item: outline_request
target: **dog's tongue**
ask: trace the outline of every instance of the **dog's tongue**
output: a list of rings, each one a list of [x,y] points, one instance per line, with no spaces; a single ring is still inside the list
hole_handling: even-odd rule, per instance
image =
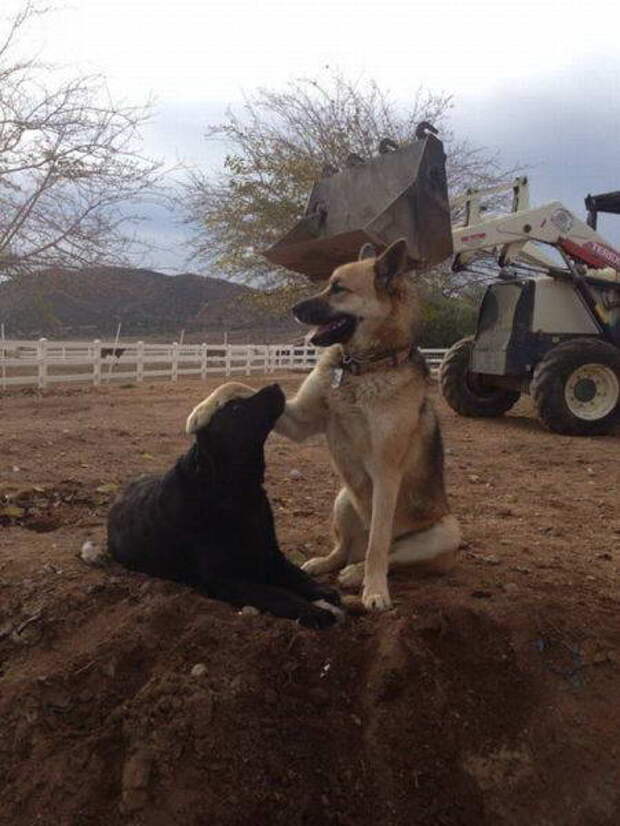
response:
[[[319,336],[329,332],[333,331],[346,324],[346,318],[337,318],[325,324],[316,327],[314,333],[315,336]]]

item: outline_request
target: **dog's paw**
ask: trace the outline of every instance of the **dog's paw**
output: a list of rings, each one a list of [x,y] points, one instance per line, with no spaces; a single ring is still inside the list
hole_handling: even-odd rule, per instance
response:
[[[338,581],[341,586],[345,588],[353,588],[358,587],[362,584],[364,577],[364,563],[361,562],[348,565],[341,571],[338,577]]]
[[[317,584],[313,594],[315,594],[314,601],[323,600],[337,607],[340,607],[342,603],[341,595],[337,590],[326,585],[321,585]]]
[[[331,572],[338,566],[329,559],[329,556],[324,556],[322,557],[315,557],[308,560],[301,566],[305,572],[311,575],[318,575]]]
[[[317,630],[321,630],[333,626],[338,620],[335,614],[332,610],[328,610],[315,604],[311,605],[309,604],[307,609],[299,616],[298,621],[303,626]]]
[[[362,604],[367,611],[379,612],[391,609],[392,605],[391,599],[387,587],[383,587],[372,585],[364,587],[362,598]]]
[[[317,607],[332,613],[338,623],[344,622],[345,618],[345,610],[332,602],[331,602],[324,599],[314,600],[312,604]]]
[[[228,382],[219,387],[195,407],[190,414],[186,422],[186,433],[193,434],[205,427],[218,409],[234,398],[247,398],[253,395],[256,391],[248,386],[238,382]]]

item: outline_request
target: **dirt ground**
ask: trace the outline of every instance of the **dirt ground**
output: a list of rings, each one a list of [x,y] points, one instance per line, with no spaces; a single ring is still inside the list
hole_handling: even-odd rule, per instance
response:
[[[449,495],[466,534],[458,568],[446,578],[421,580],[403,571],[391,580],[396,609],[380,616],[351,616],[343,626],[320,634],[268,616],[248,616],[173,584],[129,573],[116,566],[89,567],[76,556],[86,538],[103,544],[105,513],[118,484],[141,472],[164,468],[189,444],[182,432],[186,412],[218,382],[183,381],[177,385],[17,391],[0,399],[0,823],[15,826],[172,826],[602,826],[620,823],[620,538],[618,437],[573,439],[544,432],[525,400],[502,420],[461,420],[438,401],[445,436]],[[321,439],[297,447],[274,435],[268,443],[268,482],[282,546],[297,561],[329,549],[330,506],[338,483]],[[301,379],[291,375],[280,381],[289,392]]]

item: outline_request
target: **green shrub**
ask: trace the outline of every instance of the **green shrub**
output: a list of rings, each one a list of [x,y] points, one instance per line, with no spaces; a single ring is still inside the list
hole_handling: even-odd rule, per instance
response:
[[[423,328],[420,346],[426,348],[447,348],[457,341],[466,336],[473,334],[476,328],[479,304],[478,300],[466,296],[452,297],[447,297],[438,291],[428,293],[424,298],[423,309]]]

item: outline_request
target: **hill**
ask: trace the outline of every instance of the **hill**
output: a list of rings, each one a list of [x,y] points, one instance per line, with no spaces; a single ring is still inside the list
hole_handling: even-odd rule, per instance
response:
[[[259,330],[276,338],[295,330],[289,314],[274,315],[257,305],[258,292],[249,287],[210,277],[187,274],[169,276],[152,270],[112,267],[96,267],[78,271],[52,269],[14,281],[0,282],[0,318],[9,337],[57,336],[74,337],[111,335],[121,322],[123,336],[186,332],[223,333],[250,333]]]

